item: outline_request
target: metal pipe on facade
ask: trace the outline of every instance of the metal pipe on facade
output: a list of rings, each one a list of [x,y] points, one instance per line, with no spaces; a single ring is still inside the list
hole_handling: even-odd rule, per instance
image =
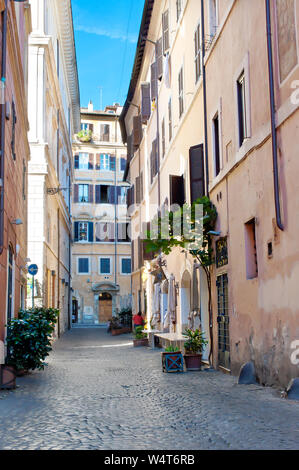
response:
[[[270,0],[265,0],[266,12],[267,41],[268,63],[269,83],[270,101],[271,123],[272,147],[273,166],[274,188],[275,207],[276,217],[276,222],[279,229],[283,231],[284,227],[281,218],[281,211],[279,193],[279,185],[278,162],[277,132],[276,128],[275,109],[275,98],[274,79],[273,64],[272,41],[271,16],[271,11]]]
[[[204,61],[205,57],[205,30],[204,11],[205,13],[204,6],[204,0],[201,0],[201,20],[202,42],[202,64],[203,86],[203,96],[204,118],[204,131],[205,163],[205,171],[206,187],[205,191],[207,196],[209,196],[209,171],[208,150],[208,140],[207,111],[207,97],[206,74],[206,69]]]
[[[1,71],[1,85],[2,91],[1,114],[1,135],[0,156],[1,160],[0,165],[0,187],[1,191],[0,200],[0,255],[3,251],[4,241],[4,202],[5,180],[5,99],[6,77],[6,67],[7,45],[7,25],[8,13],[7,9],[8,5],[8,0],[5,0],[5,8],[2,14],[2,48]]]

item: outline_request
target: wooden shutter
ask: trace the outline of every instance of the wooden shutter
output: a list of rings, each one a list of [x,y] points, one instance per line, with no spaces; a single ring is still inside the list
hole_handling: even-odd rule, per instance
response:
[[[133,134],[129,135],[128,134],[127,141],[127,160],[129,163],[133,156]]]
[[[96,154],[96,170],[100,170],[100,154]]]
[[[98,204],[101,202],[101,187],[100,185],[96,185],[95,188],[95,203]]]
[[[116,169],[116,157],[114,155],[110,155],[110,171],[115,171]]]
[[[135,255],[134,251],[135,247],[135,240],[132,240],[131,245],[131,252],[132,268],[132,272],[134,272],[135,268]]]
[[[156,53],[157,74],[157,78],[160,79],[162,78],[163,72],[163,53],[162,38],[163,37],[159,38],[157,42]]]
[[[74,158],[74,167],[75,169],[79,169],[79,155],[75,155]]]
[[[182,207],[185,202],[184,178],[183,176],[177,176],[171,175],[169,176],[170,180],[170,205],[177,204]]]
[[[154,62],[151,66],[151,99],[152,101],[157,98],[158,91],[157,78],[157,71],[156,62]]]
[[[94,235],[93,231],[94,232],[93,228],[94,226],[93,222],[89,222],[88,225],[88,240],[89,242],[93,242],[94,240]]]
[[[79,186],[78,184],[74,184],[74,202],[77,203],[78,203],[79,199]]]
[[[112,185],[108,187],[108,203],[111,204],[115,204],[115,186],[112,186]]]
[[[133,119],[133,145],[138,148],[141,142],[142,138],[142,124],[141,115],[139,114],[138,116],[134,116]]]
[[[89,158],[88,169],[93,170],[94,166],[94,156],[93,154],[89,154]]]
[[[191,204],[197,199],[203,197],[205,194],[205,185],[204,162],[204,151],[203,144],[197,146],[191,147],[189,151],[189,162],[190,184],[190,192]]]
[[[151,113],[151,90],[150,83],[145,83],[141,84],[141,110],[142,122],[145,124],[150,117]]]
[[[93,203],[94,193],[94,186],[92,185],[88,185],[89,189],[88,190],[88,201],[89,203]]]
[[[150,229],[150,222],[143,222],[142,225],[142,234],[143,238],[142,245],[142,253],[143,261],[146,260],[150,261],[151,260],[153,259],[153,254],[151,253],[147,253],[146,250],[146,245],[145,241],[148,237],[147,238],[147,233]]]
[[[140,200],[143,201],[144,195],[143,179],[143,172],[141,172],[140,177]]]
[[[162,21],[163,39],[163,54],[170,48],[169,35],[169,10],[167,10],[163,13],[162,17]]]
[[[78,242],[79,240],[79,222],[74,222],[74,242]]]

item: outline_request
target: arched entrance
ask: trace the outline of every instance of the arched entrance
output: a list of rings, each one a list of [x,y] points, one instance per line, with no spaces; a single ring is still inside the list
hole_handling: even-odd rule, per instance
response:
[[[191,277],[190,273],[186,270],[185,270],[182,277],[181,282],[181,305],[180,303],[181,311],[181,326],[183,332],[188,326],[188,317],[190,312],[191,306]]]
[[[109,292],[99,293],[99,302],[98,317],[99,323],[105,323],[112,318],[112,296]]]

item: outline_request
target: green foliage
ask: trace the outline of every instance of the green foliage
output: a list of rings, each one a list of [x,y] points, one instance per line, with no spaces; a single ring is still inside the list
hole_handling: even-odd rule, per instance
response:
[[[27,310],[20,310],[18,319],[13,319],[6,325],[8,329],[7,340],[7,351],[8,349],[7,365],[13,366],[18,370],[34,370],[36,369],[43,370],[46,364],[44,361],[52,349],[51,344],[51,337],[54,331],[58,317],[59,311],[55,309],[34,308]]]
[[[188,338],[184,345],[186,352],[195,353],[193,354],[200,353],[201,353],[204,347],[208,342],[206,341],[204,336],[204,332],[198,329],[194,330],[190,329],[186,329],[183,334],[186,338]]]
[[[207,196],[197,199],[190,207],[186,204],[176,212],[168,212],[162,217],[156,217],[155,222],[158,229],[156,233],[147,232],[147,239],[145,240],[146,252],[160,253],[160,251],[167,255],[177,246],[187,251],[200,262],[202,266],[207,267],[211,265],[214,261],[213,257],[212,240],[211,236],[209,232],[214,229],[217,217],[217,212],[215,207]],[[198,205],[202,205],[202,220],[197,219],[198,210],[197,212]],[[203,229],[200,237],[197,233],[194,238],[194,229],[199,226]],[[167,238],[161,238],[161,232],[169,234]],[[184,230],[182,230],[184,221],[183,215],[185,218]]]
[[[173,353],[175,352],[179,352],[180,350],[179,348],[171,345],[165,348],[165,352]]]
[[[147,334],[142,331],[144,328],[143,326],[139,326],[135,328],[134,333],[134,338],[137,339],[142,339],[147,338]]]
[[[89,142],[91,140],[92,136],[92,131],[88,130],[81,130],[77,135],[80,141],[85,142]]]

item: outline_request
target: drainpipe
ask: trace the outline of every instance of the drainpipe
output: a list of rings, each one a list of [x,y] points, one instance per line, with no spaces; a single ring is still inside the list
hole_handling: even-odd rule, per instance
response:
[[[270,100],[271,124],[272,146],[273,166],[274,188],[275,205],[276,217],[276,221],[277,225],[282,232],[284,228],[281,218],[281,211],[279,193],[279,185],[278,162],[277,134],[276,126],[275,111],[275,99],[274,78],[273,65],[272,42],[271,19],[271,13],[270,0],[265,0],[266,12],[267,41],[268,63],[269,82]]]
[[[1,104],[1,137],[0,156],[1,160],[0,165],[0,187],[1,191],[0,200],[0,255],[3,251],[4,239],[4,198],[5,176],[5,111],[5,98],[6,76],[6,67],[7,45],[7,32],[8,0],[5,0],[5,9],[2,13],[2,49],[1,72],[1,89],[3,102]]]
[[[204,133],[205,161],[205,165],[206,169],[205,173],[206,181],[206,187],[205,191],[207,196],[209,196],[209,171],[208,148],[208,142],[207,111],[207,97],[206,74],[206,69],[204,61],[205,57],[205,36],[204,7],[204,0],[201,0],[201,19],[202,41],[202,64],[203,86],[203,96],[204,118]]]

